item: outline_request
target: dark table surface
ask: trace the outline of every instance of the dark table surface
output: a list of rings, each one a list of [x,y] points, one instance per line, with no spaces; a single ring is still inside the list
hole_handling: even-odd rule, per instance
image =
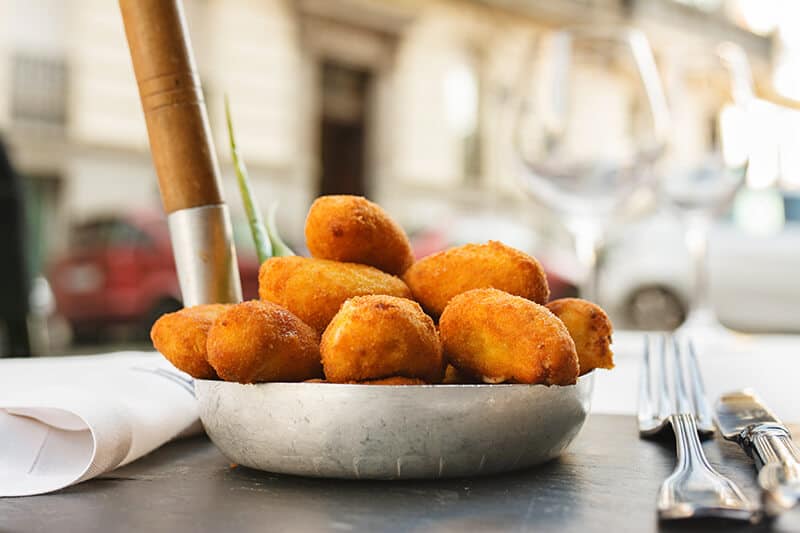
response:
[[[453,532],[476,531],[645,532],[657,530],[728,531],[800,531],[800,519],[788,515],[776,524],[755,526],[726,522],[657,523],[655,508],[656,490],[674,466],[674,443],[643,441],[638,438],[635,417],[592,415],[571,448],[555,461],[526,471],[482,478],[428,481],[377,482],[324,480],[275,475],[231,465],[204,436],[172,443],[134,463],[99,478],[49,495],[0,500],[0,531],[105,531],[422,531]],[[712,440],[703,445],[712,465],[741,485],[749,497],[757,498],[753,469],[747,457],[734,444]]]

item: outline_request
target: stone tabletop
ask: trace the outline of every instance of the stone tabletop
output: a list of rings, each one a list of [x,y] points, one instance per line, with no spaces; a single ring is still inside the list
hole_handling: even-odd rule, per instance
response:
[[[483,478],[426,481],[340,481],[275,475],[231,465],[204,436],[174,442],[132,464],[97,479],[49,495],[0,500],[0,531],[50,532],[165,531],[183,532],[214,531],[426,531],[462,533],[472,531],[646,532],[667,529],[703,531],[798,531],[800,522],[792,515],[771,526],[753,526],[720,522],[658,524],[655,511],[656,494],[661,481],[671,472],[674,464],[674,443],[639,440],[633,416],[592,415],[573,445],[557,460],[525,471]],[[712,465],[738,482],[749,496],[757,497],[752,464],[735,445],[711,439],[703,445]]]

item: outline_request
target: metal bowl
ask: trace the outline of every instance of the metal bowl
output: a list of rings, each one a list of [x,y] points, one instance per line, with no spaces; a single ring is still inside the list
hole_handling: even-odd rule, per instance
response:
[[[417,385],[391,386],[312,383],[271,383],[248,385],[218,381],[196,380],[195,385],[202,421],[210,438],[231,462],[270,472],[316,477],[360,479],[413,479],[476,476],[525,468],[555,458],[569,445],[581,428],[588,414],[594,377],[591,372],[572,386],[514,385]]]

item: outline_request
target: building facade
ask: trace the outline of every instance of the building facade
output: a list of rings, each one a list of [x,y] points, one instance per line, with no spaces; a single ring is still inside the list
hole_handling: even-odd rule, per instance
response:
[[[631,1],[611,0],[335,0],[185,0],[185,10],[225,181],[225,196],[235,212],[241,210],[230,161],[223,112],[223,94],[229,94],[241,149],[263,207],[276,198],[281,203],[280,222],[290,241],[301,242],[303,221],[308,204],[320,193],[351,192],[365,194],[383,204],[411,230],[444,221],[458,212],[498,211],[523,225],[540,223],[542,217],[521,193],[511,146],[515,82],[539,34],[570,22],[631,23],[647,31],[662,67],[727,39],[743,44],[759,73],[768,67],[770,43],[715,16],[666,0]],[[12,156],[28,183],[34,269],[42,269],[48,258],[66,246],[68,224],[99,212],[160,208],[156,181],[149,157],[145,127],[117,4],[106,0],[0,0],[0,130],[13,149]],[[702,103],[679,124],[689,149],[707,134],[708,122]],[[587,123],[587,136],[604,134],[595,131]]]

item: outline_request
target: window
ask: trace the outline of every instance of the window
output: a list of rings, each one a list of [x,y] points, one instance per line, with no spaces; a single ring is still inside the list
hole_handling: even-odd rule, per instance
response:
[[[47,58],[24,54],[18,54],[13,58],[12,75],[11,112],[13,121],[23,123],[48,125],[63,127],[66,121],[66,85],[67,71],[65,61],[61,59]]]
[[[443,84],[444,94],[445,116],[449,130],[458,140],[461,145],[463,176],[465,183],[478,183],[481,173],[480,116],[480,96],[481,90],[479,77],[471,61],[463,60],[451,64],[444,74]]]

